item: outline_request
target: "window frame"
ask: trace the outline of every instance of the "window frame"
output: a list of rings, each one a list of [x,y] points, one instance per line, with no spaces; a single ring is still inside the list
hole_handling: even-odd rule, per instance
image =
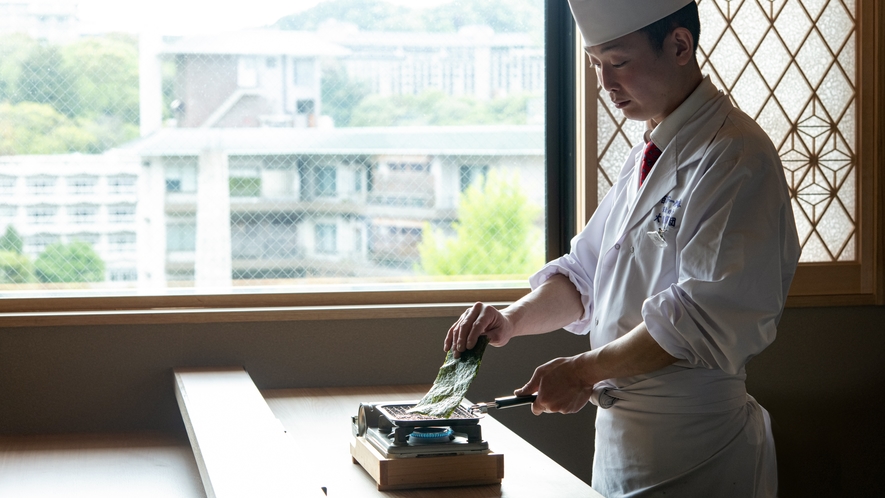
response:
[[[859,261],[853,262],[801,263],[798,267],[786,303],[789,307],[860,305],[885,305],[885,231],[882,227],[885,216],[885,174],[882,170],[885,159],[885,110],[885,6],[876,0],[857,0],[857,109],[857,149],[858,247]],[[587,165],[577,172],[578,184],[583,193],[578,195],[579,226],[586,224],[598,204],[597,193],[597,151],[595,127],[597,116],[595,74],[578,40],[578,101],[583,113],[576,121],[577,134],[581,139],[576,152],[580,159],[578,163]]]
[[[23,294],[0,299],[0,326],[15,327],[65,325],[199,323],[454,317],[462,313],[465,307],[477,301],[506,305],[529,293],[527,283],[512,286],[481,283],[470,287],[435,283],[414,289],[380,287],[376,290],[346,291],[330,289],[295,291],[256,289],[202,293],[197,290],[172,289],[164,294],[146,295],[142,292],[112,296],[92,295],[80,297],[42,297]],[[885,145],[885,7],[874,0],[858,0],[858,105],[859,202],[860,263],[801,264],[787,306],[800,306],[885,304],[885,229],[879,228],[885,218]],[[546,17],[546,108],[548,259],[567,252],[571,237],[583,227],[597,205],[595,173],[596,142],[595,133],[595,82],[566,2],[547,1]],[[834,280],[849,281],[851,288],[833,287]]]

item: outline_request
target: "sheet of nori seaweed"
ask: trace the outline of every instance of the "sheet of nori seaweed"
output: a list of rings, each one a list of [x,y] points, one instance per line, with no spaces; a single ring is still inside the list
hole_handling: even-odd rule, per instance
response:
[[[474,348],[461,353],[459,358],[454,358],[452,351],[447,352],[446,358],[430,391],[409,411],[419,413],[437,418],[449,418],[462,401],[471,383],[478,373],[483,354],[489,341],[488,336],[481,336]]]

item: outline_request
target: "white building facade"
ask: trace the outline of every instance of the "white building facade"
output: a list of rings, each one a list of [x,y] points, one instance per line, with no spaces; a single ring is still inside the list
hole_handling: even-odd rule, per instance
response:
[[[8,226],[12,226],[23,240],[23,253],[33,260],[49,245],[57,242],[66,243],[77,241],[88,243],[105,263],[105,281],[128,285],[135,282],[138,276],[138,225],[140,164],[136,155],[118,152],[99,155],[72,154],[41,156],[0,156],[0,232],[5,232]]]

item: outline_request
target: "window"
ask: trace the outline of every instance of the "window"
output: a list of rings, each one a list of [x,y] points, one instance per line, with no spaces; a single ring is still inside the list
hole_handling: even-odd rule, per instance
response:
[[[59,207],[50,205],[38,205],[36,206],[28,207],[26,212],[29,223],[37,225],[46,224],[51,224],[55,222],[56,215]]]
[[[108,186],[110,194],[129,194],[136,193],[136,189],[138,177],[135,175],[117,175],[108,177]]]
[[[318,254],[335,254],[337,251],[337,226],[333,224],[322,223],[315,225],[315,249]]]
[[[121,232],[119,233],[112,233],[108,235],[108,246],[110,251],[119,253],[124,252],[136,252],[136,234],[131,232]]]
[[[25,252],[34,257],[38,255],[45,250],[46,247],[59,241],[60,239],[59,235],[41,233],[31,236],[25,238],[24,247]]]
[[[98,207],[94,205],[79,205],[75,206],[71,206],[67,208],[69,217],[74,224],[83,224],[94,223],[96,219],[96,214],[98,210]]]
[[[27,178],[27,183],[28,193],[35,195],[49,195],[55,193],[55,189],[57,178],[55,177],[42,175]]]
[[[18,207],[11,205],[0,205],[0,219],[2,219],[4,223],[8,223],[15,219],[17,215],[18,211]]]
[[[178,219],[166,226],[166,234],[167,252],[194,252],[196,244],[196,226],[194,221],[188,222],[188,220]]]
[[[133,282],[137,280],[137,270],[133,268],[113,268],[108,271],[108,277],[111,282]]]
[[[792,303],[816,301],[796,297],[831,294],[871,296],[875,289],[871,272],[875,254],[873,247],[877,228],[863,220],[870,220],[873,179],[866,171],[874,166],[876,148],[869,145],[870,129],[860,129],[859,124],[881,122],[883,113],[861,105],[876,94],[876,68],[857,65],[859,60],[874,60],[873,2],[858,0],[795,0],[784,2],[725,2],[698,0],[702,29],[698,55],[702,70],[743,110],[764,128],[780,152],[793,202],[793,209],[802,246],[800,265],[791,290]],[[596,153],[596,187],[593,198],[600,199],[611,185],[629,149],[642,138],[643,124],[625,120],[612,106],[600,86],[586,101],[588,134],[596,137],[596,143],[586,151]],[[861,40],[862,19],[867,19],[866,41]]]
[[[196,192],[197,186],[197,175],[198,159],[195,157],[179,157],[173,156],[164,159],[162,163],[163,169],[165,176],[165,191],[171,193],[191,193]]]
[[[95,189],[98,179],[96,176],[77,176],[67,178],[67,186],[69,192],[76,195],[91,194],[95,193]]]
[[[82,242],[94,247],[98,245],[101,239],[100,235],[96,233],[78,233],[70,236],[68,238],[70,242],[76,242],[74,241]]]
[[[468,191],[484,177],[501,179],[523,194],[521,204],[536,214],[530,234],[545,233],[522,244],[532,258],[563,254],[581,219],[593,210],[612,159],[633,141],[630,125],[608,115],[589,79],[590,92],[572,77],[581,55],[566,2],[520,0],[512,15],[489,17],[470,2],[419,11],[408,6],[381,25],[355,18],[355,29],[321,29],[306,21],[317,15],[352,20],[353,5],[334,13],[335,3],[323,1],[305,11],[281,13],[307,29],[291,30],[281,21],[268,31],[243,26],[165,38],[155,52],[144,52],[116,68],[94,63],[105,59],[83,50],[88,60],[68,60],[67,89],[115,97],[99,103],[89,98],[69,98],[58,104],[58,127],[41,135],[60,139],[14,143],[11,157],[27,157],[34,166],[20,171],[0,170],[2,202],[18,209],[27,246],[34,232],[31,213],[59,193],[55,179],[81,175],[107,178],[108,190],[96,188],[98,213],[108,212],[109,233],[136,233],[137,263],[119,266],[146,268],[131,285],[154,294],[188,292],[202,296],[167,298],[176,306],[233,301],[214,293],[218,274],[231,276],[221,287],[248,306],[266,306],[268,301],[249,286],[272,286],[301,303],[303,289],[347,303],[351,292],[372,287],[372,302],[395,304],[407,300],[515,299],[524,293],[530,268],[498,268],[500,274],[454,275],[431,273],[419,250],[461,243],[455,227],[470,212],[491,212],[481,206],[465,206]],[[836,272],[834,294],[870,294],[872,268],[876,185],[870,167],[882,147],[872,133],[882,120],[875,82],[883,66],[880,9],[873,0],[699,1],[707,16],[701,61],[742,107],[741,90],[767,79],[759,46],[773,36],[789,55],[782,79],[823,92],[820,110],[791,117],[789,86],[772,86],[760,110],[776,99],[798,143],[824,143],[816,117],[841,126],[852,119],[859,125],[831,145],[851,158],[848,167],[833,166],[840,188],[828,190],[826,202],[814,201],[824,183],[797,183],[797,200],[807,212],[806,243],[822,245],[835,261],[817,264]],[[827,105],[827,94],[847,81],[855,93],[840,116]],[[140,53],[134,38],[99,32],[90,33],[121,53]],[[110,122],[119,126],[86,144],[68,126],[105,130]],[[833,215],[853,220],[854,233],[832,237]],[[243,64],[244,74],[255,70],[254,87],[240,88],[240,59],[257,61]],[[107,295],[112,308],[117,287],[93,283],[89,292]],[[805,74],[802,60],[823,59],[820,76]],[[85,155],[95,162],[61,170],[57,164]],[[208,277],[197,261],[220,261]],[[490,244],[501,238],[492,231],[472,243]],[[19,75],[22,56],[4,58]],[[260,165],[242,167],[241,157],[261,158]],[[399,286],[419,293],[373,292]],[[845,42],[834,46],[828,40],[843,30]],[[456,28],[463,19],[488,26]],[[601,166],[588,172],[575,166],[578,162]],[[469,293],[445,290],[448,286],[470,287]],[[217,9],[237,9],[239,2],[216,5]],[[174,19],[174,9],[151,19]],[[33,295],[52,290],[33,283]],[[57,102],[46,95],[34,97],[34,102]],[[800,38],[786,23],[793,15]],[[139,194],[137,217],[135,200],[117,194],[135,194]],[[32,45],[12,46],[20,56]],[[590,195],[574,197],[577,184]],[[71,297],[87,288],[70,285]],[[842,289],[847,280],[868,282]],[[741,61],[737,73],[725,60]],[[69,43],[89,42],[75,34]],[[138,74],[153,85],[140,87]]]
[[[0,175],[0,195],[14,195],[17,182],[17,178],[13,176]]]
[[[229,160],[229,174],[230,178],[229,182],[230,194],[233,197],[259,197],[262,193],[262,186],[261,169],[262,163],[261,158],[243,157],[231,157]]]
[[[135,221],[136,208],[134,204],[118,204],[108,206],[108,218],[111,223],[131,223]]]
[[[488,166],[466,165],[461,165],[459,168],[460,190],[462,192],[466,191],[471,186],[483,182],[488,173]]]

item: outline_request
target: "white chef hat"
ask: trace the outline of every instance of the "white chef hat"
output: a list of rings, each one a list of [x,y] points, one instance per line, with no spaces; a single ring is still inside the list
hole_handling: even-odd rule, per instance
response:
[[[585,48],[605,43],[643,28],[683,8],[695,0],[569,0],[570,7],[584,40]]]

